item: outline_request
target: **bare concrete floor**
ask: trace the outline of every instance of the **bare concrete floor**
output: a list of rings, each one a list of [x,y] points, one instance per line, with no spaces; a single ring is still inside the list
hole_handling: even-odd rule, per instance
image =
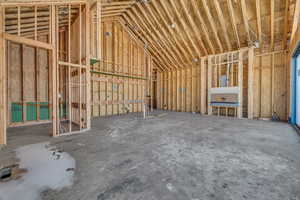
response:
[[[49,138],[46,125],[33,128],[26,127],[21,130],[12,130],[8,141],[12,144],[0,152],[0,160],[6,157],[13,156],[13,148],[27,144],[48,141],[62,150],[69,153],[76,160],[75,179],[73,186],[60,191],[50,190],[44,191],[41,196],[44,200],[198,200],[239,200],[243,199],[268,200],[300,200],[300,138],[290,125],[281,123],[232,119],[210,116],[201,116],[197,114],[168,112],[165,116],[157,116],[151,119],[143,120],[135,114],[94,119],[92,123],[92,130],[82,134],[56,138]],[[23,130],[23,135],[19,135],[15,132]]]

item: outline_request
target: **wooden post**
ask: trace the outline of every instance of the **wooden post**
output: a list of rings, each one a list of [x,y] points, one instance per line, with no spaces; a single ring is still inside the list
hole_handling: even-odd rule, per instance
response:
[[[24,61],[24,53],[25,47],[24,49],[25,45],[23,44],[21,44],[20,53],[21,70],[21,82],[22,104],[22,118],[24,123],[27,120],[26,117],[27,116],[26,111],[26,107],[27,105],[24,92],[25,90],[25,78]]]
[[[96,9],[97,15],[96,13],[97,18],[96,21],[97,19],[96,28],[96,47],[97,55],[97,59],[101,60],[101,1],[97,1],[96,5]]]
[[[157,108],[160,109],[161,109],[161,97],[160,93],[161,87],[161,83],[160,74],[162,74],[158,72],[157,75],[156,82],[157,82],[156,86],[157,96],[156,94],[157,98]]]
[[[273,117],[273,113],[277,111],[275,110],[274,109],[274,103],[275,105],[274,97],[275,99],[274,95],[275,96],[274,92],[275,88],[274,90],[275,84],[275,55],[273,52],[271,55],[271,114]]]
[[[40,86],[39,88],[40,73],[39,56],[39,49],[37,46],[35,49],[35,66],[36,78],[35,83],[36,83],[35,87],[36,91],[36,102],[37,116],[37,120],[40,121],[40,94],[39,90]]]
[[[58,111],[57,94],[58,96],[57,87],[57,52],[56,48],[53,48],[55,49],[51,51],[51,72],[52,82],[51,80],[52,86],[52,112],[52,135],[55,136],[53,137],[58,136]],[[56,41],[57,37],[56,28],[56,7],[53,5],[51,5],[51,21],[50,19],[51,25],[51,43],[53,46],[54,47],[56,47]]]
[[[82,99],[81,101],[82,95],[82,60],[82,11],[82,7],[80,3],[79,5],[79,62],[80,68],[78,69],[79,83],[78,85],[79,89],[79,103],[78,101],[79,108],[78,106],[79,112],[79,130],[83,129],[82,128]],[[90,24],[86,24],[86,27],[90,27]],[[88,34],[84,37],[89,37],[90,35]],[[88,17],[89,19],[90,15],[89,15],[85,17]],[[86,71],[86,73],[90,73]],[[88,64],[87,62],[86,64]]]
[[[151,103],[151,107],[150,111],[153,112],[153,99],[154,101],[153,92],[153,65],[152,58],[149,54],[150,71],[150,75],[149,73],[150,79],[150,90],[151,100],[150,105]]]
[[[212,57],[210,55],[208,58],[208,64],[207,71],[208,69],[207,81],[208,85],[207,86],[208,91],[207,98],[207,103],[208,115],[212,115],[211,97],[211,90],[210,92],[212,85],[212,59],[211,61]]]
[[[7,104],[6,100],[7,96],[6,87],[6,80],[7,76],[6,69],[6,59],[5,61],[6,55],[6,46],[4,36],[3,38],[2,33],[4,33],[5,29],[5,11],[4,7],[0,7],[0,50],[1,48],[0,55],[0,105],[0,145],[6,145],[7,143],[6,133],[7,123],[7,114],[6,116],[7,110]]]
[[[37,40],[37,6],[34,6],[34,40]]]
[[[207,96],[206,87],[206,82],[207,84],[206,80],[207,76],[206,75],[206,71],[205,58],[203,58],[201,59],[200,74],[200,79],[201,81],[200,86],[201,90],[200,94],[201,92],[200,99],[201,97],[200,102],[200,107],[201,113],[202,115],[206,114],[206,94]]]
[[[86,96],[86,111],[87,129],[90,129],[91,127],[91,87],[90,68],[90,27],[90,3],[88,2],[86,3],[85,14],[85,24],[86,32],[85,36],[86,42],[86,49],[85,47],[86,55]]]
[[[238,72],[238,79],[239,95],[239,105],[237,113],[237,117],[240,118],[242,118],[243,114],[243,51],[241,51],[243,50],[239,51],[239,55]]]
[[[12,102],[10,92],[11,92],[9,88],[11,88],[9,80],[11,75],[10,75],[8,66],[10,66],[11,54],[11,50],[10,52],[11,46],[11,42],[9,41],[6,42],[7,47],[5,48],[6,50],[6,63],[7,69],[6,67],[7,73],[6,72],[7,78],[6,76],[7,83],[6,87],[7,93],[6,91],[7,99],[6,97],[7,103],[7,107],[6,105],[7,111],[7,117],[6,124],[8,128],[12,120],[11,111],[11,106],[9,102]],[[0,59],[0,67],[1,65],[1,58]],[[1,20],[1,16],[0,14],[0,18]],[[1,31],[0,34],[1,36]],[[1,42],[1,38],[0,40]],[[1,57],[1,54],[0,56]]]
[[[72,132],[72,103],[71,105],[72,97],[72,89],[71,71],[71,67],[70,65],[66,66],[68,67],[68,107],[69,125],[69,132]],[[69,4],[68,7],[68,63],[71,63],[71,29],[71,4]]]
[[[254,69],[254,49],[253,47],[249,49],[248,54],[248,117],[249,119],[253,119],[253,104],[254,100],[253,93],[253,87],[254,81],[253,83]]]
[[[18,32],[18,36],[22,35],[21,34],[21,15],[20,17],[21,13],[20,6],[18,6],[17,9],[17,22]]]

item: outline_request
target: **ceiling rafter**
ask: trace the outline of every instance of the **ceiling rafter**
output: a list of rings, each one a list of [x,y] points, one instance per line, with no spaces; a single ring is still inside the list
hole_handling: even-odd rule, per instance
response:
[[[184,4],[183,0],[179,0],[180,4],[184,7],[182,7],[184,12],[188,19],[188,21],[191,25],[192,28],[191,28],[195,35],[199,34],[199,37],[195,37],[197,38],[199,43],[200,43],[205,55],[208,55],[208,53],[207,49],[204,44],[202,39],[200,33],[197,32],[197,30],[195,30],[197,26],[194,21],[191,17],[185,3]]]
[[[206,15],[208,18],[209,23],[212,29],[213,33],[215,37],[219,48],[221,52],[224,52],[224,49],[220,39],[218,35],[217,29],[215,23],[211,14],[211,12],[208,5],[207,0],[202,0],[202,4],[204,8]]]
[[[112,14],[102,14],[101,17],[103,18],[114,17],[119,16],[123,13],[114,13]]]
[[[271,36],[270,49],[273,50],[274,50],[274,33],[275,25],[274,21],[275,15],[274,17],[275,7],[275,0],[270,0],[271,8],[271,12],[270,10],[271,14],[270,21]]]
[[[166,31],[163,24],[160,23],[158,19],[157,21],[156,15],[152,12],[152,10],[149,6],[147,3],[145,6],[147,10],[150,13],[151,17],[149,17],[154,20],[156,24],[158,24],[161,28],[160,30],[162,31],[164,35],[163,35],[168,41],[168,42],[171,46],[174,51],[175,51],[176,55],[176,56],[180,58],[182,65],[184,62],[184,57],[181,56],[183,55],[179,52],[179,48],[177,47],[176,46],[170,39],[170,38],[166,32]],[[157,30],[154,25],[153,24],[153,29],[156,30]],[[151,21],[150,19],[148,20]]]
[[[294,32],[297,27],[300,16],[299,12],[299,0],[282,0],[283,4],[279,4],[276,0],[257,0],[253,1],[241,0],[170,0],[131,1],[111,0],[106,2],[102,8],[102,16],[106,20],[114,16],[126,17],[127,22],[139,28],[131,31],[149,44],[149,50],[158,64],[165,70],[170,70],[190,66],[195,58],[242,48],[254,44],[258,41],[262,51],[267,50],[274,50],[278,48],[278,44],[282,44],[282,48],[286,49],[289,41]],[[284,24],[282,30],[277,27],[279,23]]]
[[[166,56],[169,62],[172,63],[173,66],[175,66],[175,68],[178,68],[174,60],[174,58],[170,57],[169,53],[171,52],[167,51],[169,52],[164,51],[167,50],[161,45],[166,45],[162,43],[158,41],[157,41],[156,37],[151,33],[155,33],[153,31],[149,29],[149,27],[144,19],[138,12],[134,6],[131,10],[133,11],[133,14],[135,14],[139,20],[141,22],[148,33],[149,37],[151,37],[150,41],[152,40],[153,45],[157,46],[161,49],[162,55],[163,53],[165,57]],[[143,28],[139,26],[139,24],[136,24],[140,29]]]
[[[228,50],[231,51],[232,49],[232,47],[229,37],[226,26],[225,18],[222,11],[221,7],[218,0],[213,0],[213,3],[216,9],[217,13],[221,26],[222,30],[224,34]]]
[[[102,11],[111,10],[122,10],[128,8],[132,7],[130,6],[132,5],[119,5],[117,6],[112,6],[106,7],[102,7],[101,11],[104,12]]]
[[[184,32],[186,33],[186,38],[188,38],[192,45],[195,51],[192,51],[192,55],[195,57],[196,57],[199,55],[195,52],[198,52],[202,54],[201,51],[200,47],[196,44],[194,40],[193,40],[189,30],[189,28],[186,24],[185,21],[181,15],[180,16],[179,10],[178,10],[176,5],[174,5],[174,2],[169,1],[170,4],[172,9],[175,11],[175,15],[178,19],[179,24],[183,27],[183,30],[187,30]],[[184,39],[185,37],[183,36],[182,37],[184,41]],[[181,31],[179,33],[182,35]]]
[[[245,0],[241,0],[240,3],[241,3],[241,7],[243,19],[244,24],[247,36],[247,41],[248,39],[247,44],[249,44],[251,42],[250,31],[249,27],[248,16],[246,4]]]
[[[201,29],[203,32],[206,38],[206,40],[208,43],[211,50],[212,54],[215,54],[216,52],[216,51],[209,36],[208,30],[206,26],[202,17],[199,9],[197,9],[197,6],[195,1],[191,1],[192,5],[192,9],[193,8],[196,15],[200,21]]]
[[[155,32],[156,36],[159,40],[160,41],[164,41],[166,44],[165,39],[162,34],[159,33],[158,29],[156,29],[154,24],[153,23],[150,19],[151,18],[153,17],[150,17],[150,18],[145,14],[146,13],[141,11],[146,11],[140,6],[142,5],[137,5],[141,12],[144,16],[147,21],[148,25],[149,23],[152,30],[150,31]],[[178,55],[174,55],[173,50],[174,49],[170,50],[169,48],[171,47],[169,45],[165,44],[165,46],[168,46],[167,50],[171,55],[174,60],[178,63],[183,62],[183,59],[182,61],[180,56],[179,58]],[[180,62],[176,59],[180,59],[181,61]]]
[[[125,16],[126,19],[126,16],[130,17],[131,21],[133,21],[134,22],[136,26],[138,26],[142,33],[143,33],[144,37],[147,41],[148,45],[151,45],[152,47],[155,51],[157,53],[161,52],[161,50],[158,50],[157,46],[153,43],[153,41],[149,39],[143,28],[142,29],[137,21],[137,17],[135,17],[131,12],[127,12],[122,16]],[[174,68],[167,64],[169,63],[170,63],[170,62],[166,60],[166,58],[161,55],[163,54],[161,54],[158,56],[157,57],[161,58],[159,59],[162,64],[163,62],[167,70]],[[143,23],[144,27],[146,27],[148,26],[145,26]],[[129,20],[128,21],[129,23]],[[151,33],[150,34],[151,36]]]
[[[136,3],[136,0],[130,0],[126,1],[121,1],[107,2],[102,2],[101,5],[102,7],[111,6],[126,5],[131,4],[131,5]],[[92,7],[93,9],[93,6]]]
[[[300,0],[296,0],[296,3],[294,13],[293,22],[291,34],[291,39],[292,41],[294,37],[297,30],[297,26],[299,25],[300,17]]]
[[[154,68],[159,69],[160,73],[162,71],[164,71],[161,67],[154,58],[153,61],[154,64],[156,66],[152,68],[156,69]]]
[[[189,53],[190,55],[190,59],[188,60],[192,60],[195,56],[194,52],[191,48],[190,46],[184,38],[183,34],[181,33],[183,32],[179,30],[177,26],[173,29],[175,29],[179,36],[186,49]],[[172,23],[170,23],[171,24],[173,23],[175,26],[176,24],[174,24],[174,21],[172,17],[172,14],[171,14],[169,9],[168,8],[170,7],[170,3],[168,6],[166,3],[166,1],[161,1],[163,9],[166,11],[167,16],[169,19]],[[177,16],[176,13],[175,16]],[[173,35],[175,35],[174,33]]]
[[[108,10],[102,11],[102,15],[108,14],[119,13],[119,14],[125,12],[126,10],[127,9],[124,9],[120,10]]]
[[[169,37],[173,39],[174,39],[175,43],[174,48],[177,48],[185,58],[187,63],[188,62],[190,61],[190,58],[187,51],[185,49],[181,49],[186,47],[181,45],[180,46],[180,42],[178,38],[178,37],[175,36],[175,30],[171,28],[169,22],[168,24],[167,19],[164,18],[160,13],[161,10],[157,12],[165,26],[167,27],[167,29],[171,35],[173,37]],[[156,10],[158,9],[157,6],[156,1],[153,2],[153,6]],[[154,19],[156,18],[154,14]],[[165,8],[163,7],[162,7],[163,9]]]
[[[131,20],[129,20],[127,15],[123,14],[122,13],[122,17],[121,19],[128,25],[125,25],[120,19],[119,22],[121,23],[122,27],[126,29],[129,33],[131,33],[139,38],[140,38],[141,41],[145,44],[144,38],[141,37],[139,33],[134,30],[130,29],[128,26],[129,22],[131,22]],[[153,50],[151,44],[147,47],[147,48],[151,55],[158,61],[159,61],[164,68],[160,68],[164,71],[169,70],[169,66],[166,65],[162,59],[158,54],[157,50]]]
[[[234,31],[235,37],[236,37],[237,47],[240,48],[241,46],[240,40],[237,28],[236,17],[235,11],[234,11],[232,3],[232,0],[227,0],[227,4],[230,16],[231,24]],[[261,0],[257,0],[259,1]]]
[[[126,1],[121,1],[103,2],[102,0],[101,7],[101,16],[103,17],[118,16],[125,12],[126,12],[127,8],[128,9],[137,3],[137,1],[135,0],[130,0]],[[96,6],[96,2],[91,6],[91,10],[92,9]]]
[[[191,56],[190,60],[191,60],[197,56],[195,53],[195,51],[193,51],[191,47],[187,42],[185,39],[187,37],[184,37],[182,31],[181,32],[179,27],[178,29],[179,26],[176,26],[175,29],[181,38],[182,41],[185,45]],[[170,1],[168,6],[166,3],[166,1],[162,1],[162,6],[163,4],[164,8],[167,12],[169,16],[168,16],[172,22],[172,14],[171,14],[169,9],[167,8],[173,8],[171,9],[175,11],[174,17],[176,17],[177,18],[179,23],[183,26],[181,23],[180,15],[178,13],[177,9],[174,9],[175,5],[174,7]],[[197,51],[197,48],[194,49]],[[189,37],[188,35],[185,36]],[[184,33],[187,34],[187,32]],[[185,30],[187,29],[182,29]]]
[[[289,10],[289,8],[290,0],[285,0],[285,6],[284,21],[284,28],[283,39],[282,43],[283,49],[286,49],[287,47],[287,43],[288,37],[287,39],[288,31],[289,22],[288,24]]]
[[[262,33],[261,18],[261,0],[256,0],[256,5],[255,3],[256,9],[257,21],[258,39],[261,44],[262,40]]]

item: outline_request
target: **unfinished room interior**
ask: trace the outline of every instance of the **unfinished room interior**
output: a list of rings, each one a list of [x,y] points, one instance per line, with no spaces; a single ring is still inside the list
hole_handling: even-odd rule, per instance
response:
[[[0,0],[0,200],[243,200],[300,200],[300,0]]]

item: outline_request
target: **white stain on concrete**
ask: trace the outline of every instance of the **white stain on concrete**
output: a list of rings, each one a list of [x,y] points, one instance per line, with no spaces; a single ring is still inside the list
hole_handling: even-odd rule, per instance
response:
[[[2,183],[0,183],[0,200],[15,200],[19,199],[26,200],[40,200],[40,193],[47,189],[59,190],[65,187],[70,187],[73,183],[73,178],[74,170],[66,170],[75,168],[75,161],[68,153],[56,151],[54,147],[49,148],[49,143],[40,143],[22,147],[16,150],[17,156],[20,160],[20,168],[24,168],[28,170],[20,179]]]

